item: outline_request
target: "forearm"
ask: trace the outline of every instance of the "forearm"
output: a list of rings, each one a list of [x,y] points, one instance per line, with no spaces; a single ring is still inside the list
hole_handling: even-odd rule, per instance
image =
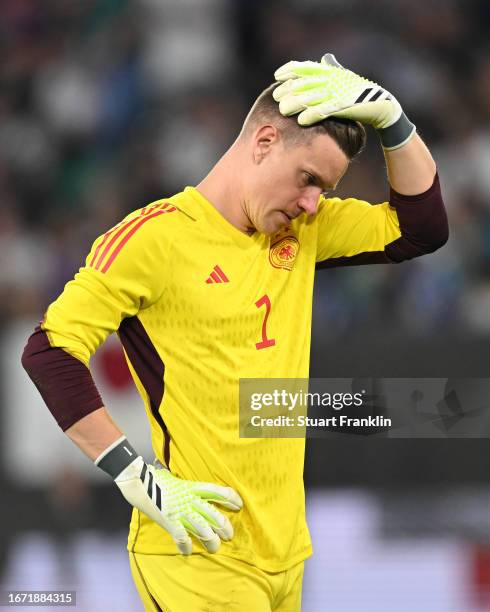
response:
[[[112,419],[105,407],[101,408],[89,414],[78,421],[64,432],[91,460],[95,460],[100,454],[114,442],[124,435]]]
[[[389,183],[394,190],[400,194],[407,195],[418,195],[428,190],[433,183],[436,172],[436,165],[428,149],[418,134],[415,133],[406,144],[394,150],[384,150]]]
[[[104,406],[89,370],[84,364],[62,349],[50,345],[47,335],[39,326],[29,339],[23,353],[22,364],[40,392],[47,406],[64,432],[93,461],[115,441],[124,435],[113,421]]]
[[[97,389],[89,370],[83,363],[61,348],[51,346],[48,336],[39,326],[27,341],[22,357],[22,365],[36,386],[48,408],[53,415],[61,429],[65,431],[88,414],[101,408],[104,404]]]

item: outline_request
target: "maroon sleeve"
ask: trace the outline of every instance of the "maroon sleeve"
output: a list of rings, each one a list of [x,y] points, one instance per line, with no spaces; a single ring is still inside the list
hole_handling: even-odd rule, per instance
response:
[[[398,193],[391,187],[390,192],[390,205],[396,209],[402,236],[385,247],[385,252],[389,259],[396,263],[433,252],[444,245],[448,239],[448,221],[442,197],[438,175],[436,174],[432,186],[426,191],[418,195],[407,196]]]
[[[360,253],[350,257],[331,258],[316,264],[316,269],[368,264],[391,263],[397,263],[433,252],[444,245],[448,239],[448,221],[442,197],[438,175],[436,174],[432,186],[426,191],[417,195],[403,195],[390,188],[390,205],[396,209],[401,235],[398,239],[386,245],[383,251]]]
[[[38,326],[28,340],[22,355],[22,364],[39,391],[43,399],[60,427],[64,431],[88,414],[102,407],[103,403],[89,370],[83,363],[62,349],[51,346],[47,334]]]

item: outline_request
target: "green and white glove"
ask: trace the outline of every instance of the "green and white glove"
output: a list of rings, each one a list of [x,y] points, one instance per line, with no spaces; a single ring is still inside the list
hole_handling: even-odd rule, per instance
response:
[[[409,121],[395,97],[376,83],[356,74],[340,65],[333,54],[327,53],[320,62],[308,61],[290,61],[275,71],[275,79],[283,83],[273,90],[274,99],[278,102],[281,114],[288,116],[299,113],[298,123],[306,127],[330,117],[346,118],[370,125],[378,130],[382,144],[385,149],[392,150],[400,147],[408,141],[415,131],[415,126]]]
[[[130,504],[143,512],[167,531],[171,536],[181,554],[188,555],[192,552],[191,534],[197,538],[209,553],[215,553],[219,548],[222,540],[227,541],[233,538],[233,528],[228,518],[208,502],[216,503],[228,509],[237,511],[242,508],[243,503],[240,497],[232,488],[204,482],[187,481],[174,476],[169,470],[148,465],[135,451],[124,436],[110,446],[95,460],[95,464],[111,476],[123,495]]]

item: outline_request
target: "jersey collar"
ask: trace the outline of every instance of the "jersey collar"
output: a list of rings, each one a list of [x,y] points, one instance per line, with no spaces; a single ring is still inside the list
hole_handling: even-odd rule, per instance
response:
[[[250,236],[241,231],[224,218],[218,210],[194,187],[188,185],[181,194],[183,203],[191,201],[191,205],[188,209],[189,214],[198,218],[204,215],[207,221],[219,231],[225,234],[238,245],[243,248],[250,248],[257,244],[261,245],[267,237],[257,231]],[[184,212],[187,206],[183,205]],[[176,205],[179,207],[179,201]]]

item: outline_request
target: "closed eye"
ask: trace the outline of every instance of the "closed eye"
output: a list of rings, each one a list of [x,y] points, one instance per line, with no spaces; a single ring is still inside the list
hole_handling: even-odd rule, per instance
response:
[[[317,185],[317,181],[316,177],[311,174],[307,172],[303,172],[305,179],[305,185],[309,185],[307,186],[313,185],[313,186]]]
[[[320,179],[315,175],[307,171],[303,171],[304,180],[305,186],[318,186],[323,187],[324,185]],[[331,191],[335,191],[335,187],[329,187],[330,188],[322,190],[321,195],[327,198]]]

